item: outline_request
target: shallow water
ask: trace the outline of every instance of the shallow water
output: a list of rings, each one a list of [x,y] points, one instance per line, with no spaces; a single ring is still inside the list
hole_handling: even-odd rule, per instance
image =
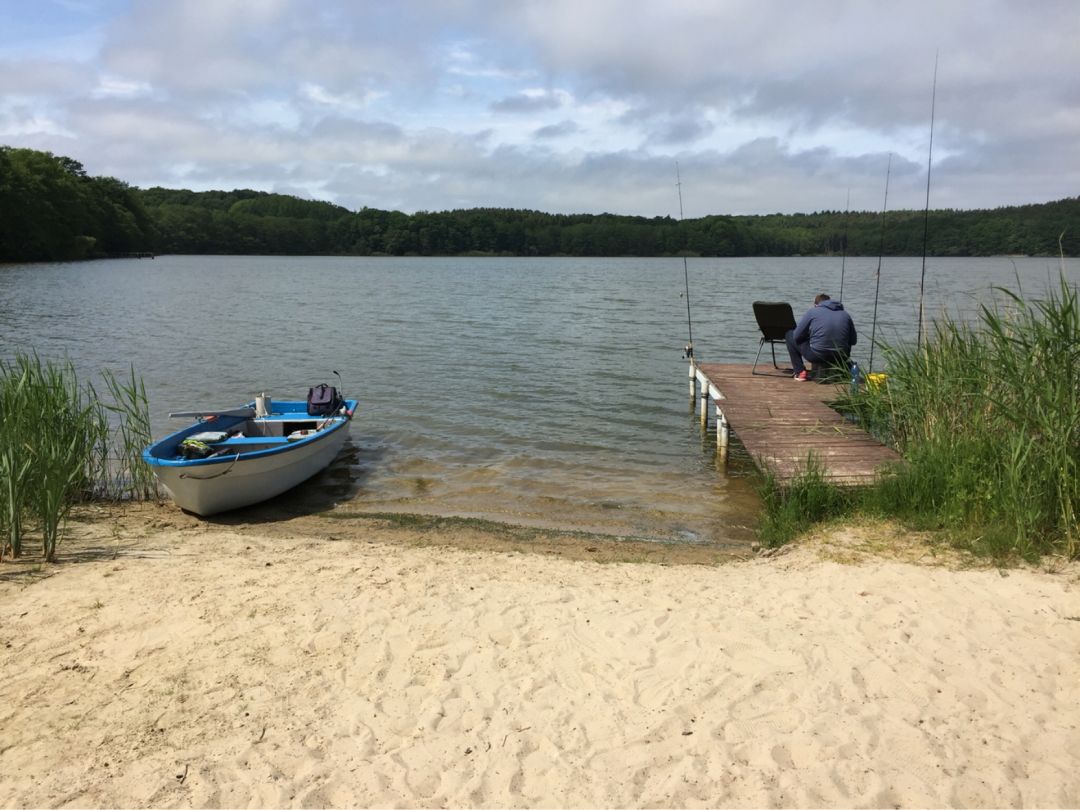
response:
[[[166,256],[151,260],[0,266],[0,356],[34,349],[44,358],[70,358],[84,379],[94,380],[103,366],[125,374],[132,363],[147,385],[156,435],[178,426],[166,418],[168,411],[237,405],[261,392],[294,399],[340,370],[345,392],[362,402],[348,451],[300,494],[322,509],[326,497],[350,509],[461,515],[667,541],[737,544],[749,542],[757,501],[748,464],[736,456],[726,469],[717,464],[711,435],[703,436],[689,408],[686,364],[680,355],[688,335],[682,259],[533,259]],[[693,334],[700,360],[752,362],[759,342],[750,303],[757,299],[791,301],[798,316],[818,291],[840,292],[840,258],[690,259],[689,270]],[[996,284],[1038,293],[1061,265],[1052,259],[929,259],[927,266],[927,312],[971,313]],[[914,340],[921,259],[884,259],[875,334],[890,341]],[[878,258],[848,258],[844,268],[844,300],[861,332],[856,358],[867,369]],[[1080,263],[1072,260],[1067,270],[1075,281]]]

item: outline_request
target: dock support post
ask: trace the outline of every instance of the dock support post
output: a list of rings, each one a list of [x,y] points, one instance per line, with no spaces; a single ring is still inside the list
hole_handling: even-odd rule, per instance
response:
[[[699,398],[699,413],[702,430],[707,429],[708,417],[709,383],[701,370],[697,369],[695,363],[694,370],[694,374],[697,385],[697,389]]]
[[[693,406],[697,397],[697,388],[696,365],[692,358],[689,363],[689,390],[691,407]]]
[[[729,441],[729,424],[717,401],[716,409],[717,431],[717,449],[722,461],[726,461],[728,453]]]

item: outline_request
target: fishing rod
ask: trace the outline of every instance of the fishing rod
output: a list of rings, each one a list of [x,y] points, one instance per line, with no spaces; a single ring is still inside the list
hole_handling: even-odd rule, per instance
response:
[[[848,231],[850,207],[850,188],[848,188],[845,211],[844,230],[842,240],[842,258],[841,279],[838,300],[843,302],[843,292],[846,258],[846,252],[848,240]]]
[[[687,258],[684,251],[683,259],[684,267],[685,297],[686,299],[689,341],[684,351],[684,357],[693,360],[693,343],[689,288],[688,275],[688,267]],[[683,208],[683,203],[681,191],[681,178],[678,161],[676,161],[677,186],[680,212],[680,223],[684,221]]]
[[[927,176],[926,199],[924,214],[924,227],[922,265],[920,284],[917,345],[917,349],[921,349],[924,339],[925,324],[924,319],[924,296],[928,234],[928,219],[932,160],[933,138],[936,102],[936,84],[938,68],[938,53],[936,51],[933,81],[929,150]]]
[[[891,172],[891,164],[892,152],[889,153],[883,207],[881,217],[881,230],[879,250],[879,259],[876,274],[876,282],[871,336],[870,356],[868,373],[873,372],[873,357],[876,339],[876,327],[878,307],[882,261],[884,249],[885,233],[885,215],[887,208],[887,202],[889,183]]]

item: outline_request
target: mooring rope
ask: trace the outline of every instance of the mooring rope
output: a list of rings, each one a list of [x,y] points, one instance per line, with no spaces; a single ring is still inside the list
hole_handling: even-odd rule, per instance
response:
[[[197,476],[184,473],[179,474],[179,478],[186,478],[196,480],[210,480],[219,477],[221,477],[229,473],[242,454],[239,450],[231,463],[230,463],[229,467],[222,472],[206,476]]]

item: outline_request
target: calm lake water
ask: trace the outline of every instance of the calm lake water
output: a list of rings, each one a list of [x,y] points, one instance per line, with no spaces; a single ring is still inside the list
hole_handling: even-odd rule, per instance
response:
[[[340,508],[472,516],[673,542],[749,543],[757,502],[748,465],[738,458],[719,469],[710,435],[704,438],[689,408],[687,366],[680,354],[688,336],[682,259],[359,258],[168,256],[150,260],[0,266],[0,356],[33,350],[44,358],[72,360],[83,379],[96,381],[103,366],[125,374],[132,363],[148,388],[156,436],[179,426],[167,419],[168,411],[237,405],[263,391],[280,398],[302,398],[313,383],[337,383],[330,370],[340,370],[346,393],[362,401],[349,448],[329,470],[300,492],[318,508]],[[799,315],[819,290],[838,296],[841,274],[840,258],[690,259],[690,297],[697,356],[706,361],[752,361],[759,341],[750,303],[757,299],[790,301]],[[929,259],[927,267],[927,312],[973,313],[995,284],[1040,294],[1060,271],[1056,259]],[[882,266],[876,336],[892,341],[914,340],[921,259],[886,259]],[[855,358],[868,367],[877,258],[848,258],[844,274],[844,302],[861,332]],[[1066,270],[1075,283],[1080,265],[1073,259]]]

